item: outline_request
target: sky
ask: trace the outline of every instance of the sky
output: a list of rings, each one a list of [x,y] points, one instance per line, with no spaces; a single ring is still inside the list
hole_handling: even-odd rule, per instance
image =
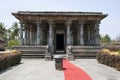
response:
[[[120,35],[120,19],[119,21],[120,15],[120,0],[0,0],[0,22],[4,23],[7,28],[11,27],[13,23],[14,22],[18,22],[19,24],[19,22],[11,13],[11,12],[24,11],[71,11],[88,12],[101,12],[105,14],[108,14],[108,16],[101,21],[100,28],[100,34],[103,35],[108,34],[112,39],[116,39],[117,36]]]

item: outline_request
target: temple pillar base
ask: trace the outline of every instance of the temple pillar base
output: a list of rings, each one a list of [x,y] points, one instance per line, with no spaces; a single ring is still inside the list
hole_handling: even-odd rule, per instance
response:
[[[66,54],[67,56],[66,55],[67,60],[71,61],[75,60],[74,56],[71,52],[71,54]]]
[[[20,45],[24,45],[24,39],[22,37],[20,40]]]
[[[74,59],[75,61],[74,56],[71,51],[71,46],[67,46],[66,51],[66,56],[67,60],[73,61]]]
[[[45,61],[49,61],[52,60],[52,57],[49,52],[46,56],[45,54]]]
[[[48,48],[48,52],[46,52],[45,59],[47,61],[54,59],[53,58],[52,54],[53,56],[53,47],[52,46],[50,47],[46,47]]]

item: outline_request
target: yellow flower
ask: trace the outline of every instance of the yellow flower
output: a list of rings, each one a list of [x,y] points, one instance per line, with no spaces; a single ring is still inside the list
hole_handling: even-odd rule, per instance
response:
[[[11,50],[12,53],[17,53],[17,50]]]
[[[110,53],[110,50],[108,49],[104,49],[101,51],[105,52]]]

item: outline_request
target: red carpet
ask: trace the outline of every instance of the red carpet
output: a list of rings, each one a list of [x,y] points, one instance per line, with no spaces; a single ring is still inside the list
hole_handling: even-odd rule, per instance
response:
[[[64,72],[65,80],[92,80],[90,76],[88,74],[78,67],[74,65],[67,60],[63,59],[63,64]]]

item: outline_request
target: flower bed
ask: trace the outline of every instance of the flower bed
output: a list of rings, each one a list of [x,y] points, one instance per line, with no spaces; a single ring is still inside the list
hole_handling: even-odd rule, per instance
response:
[[[98,62],[99,62],[106,65],[113,67],[118,70],[120,71],[120,48],[119,47],[115,47],[111,46],[113,47],[107,47],[107,49],[103,49],[97,54],[97,58]]]
[[[0,55],[0,71],[12,66],[13,66],[20,63],[21,59],[21,53],[15,50],[7,52],[1,52]]]

